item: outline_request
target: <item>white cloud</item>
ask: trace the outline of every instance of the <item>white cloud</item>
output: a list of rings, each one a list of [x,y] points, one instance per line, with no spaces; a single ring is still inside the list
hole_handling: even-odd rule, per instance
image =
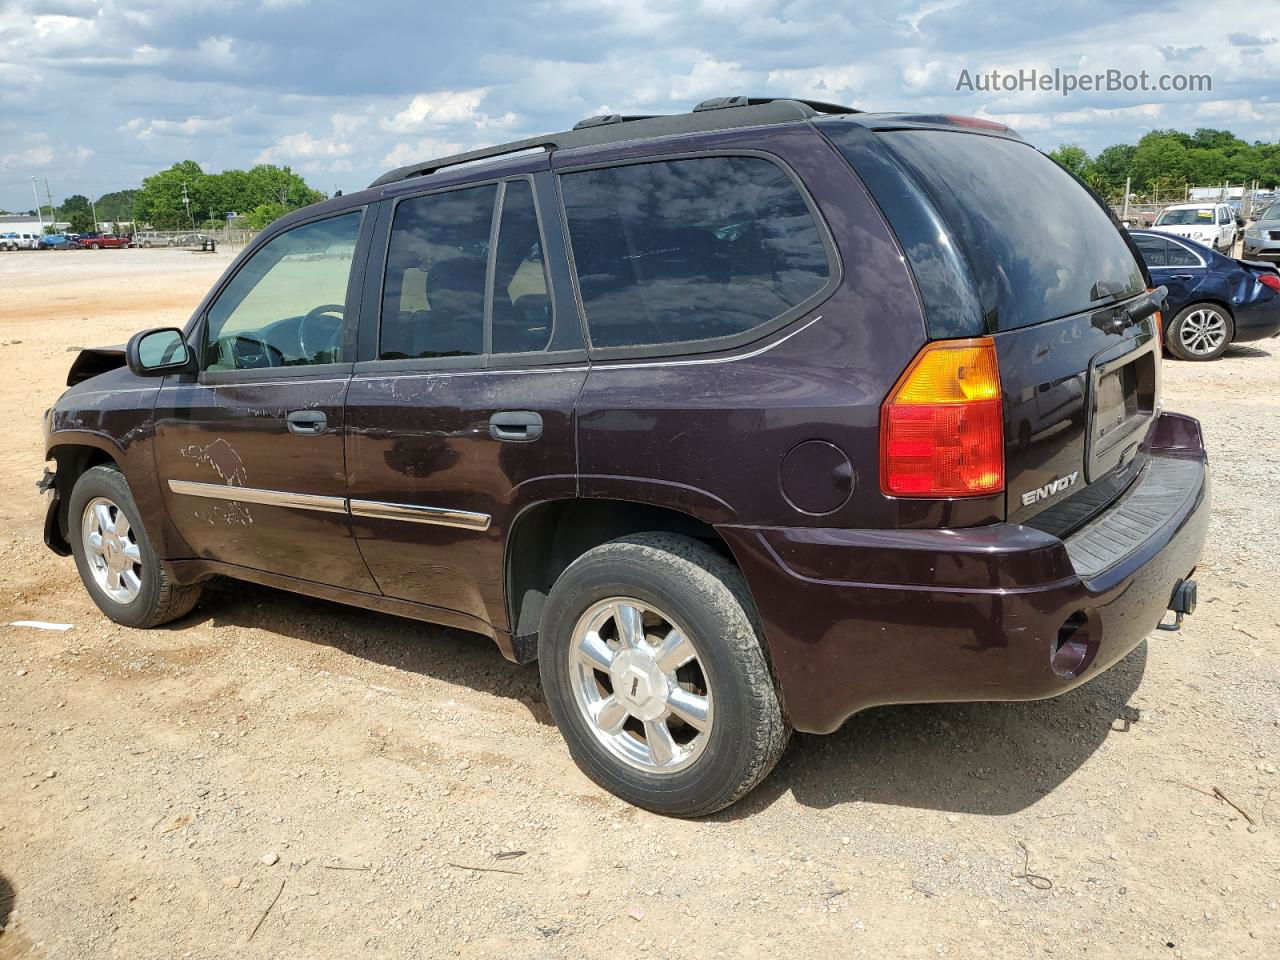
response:
[[[263,150],[255,159],[254,163],[287,163],[291,161],[310,159],[348,157],[352,151],[351,144],[340,140],[315,138],[307,131],[284,136],[274,145]]]
[[[459,152],[463,149],[461,143],[433,138],[424,138],[411,142],[398,143],[381,159],[384,165],[392,168],[449,155]]]
[[[50,146],[38,146],[7,154],[0,154],[0,170],[12,170],[47,166],[53,162],[54,152]]]
[[[423,131],[437,125],[473,121],[478,113],[478,108],[489,92],[484,88],[418,94],[411,99],[405,108],[393,116],[383,119],[381,125],[384,130],[397,133],[410,133]]]
[[[162,119],[145,120],[139,117],[131,118],[118,128],[122,132],[132,133],[140,140],[146,141],[159,137],[193,138],[225,131],[229,124],[229,118],[208,118],[201,116],[191,116],[181,121]]]

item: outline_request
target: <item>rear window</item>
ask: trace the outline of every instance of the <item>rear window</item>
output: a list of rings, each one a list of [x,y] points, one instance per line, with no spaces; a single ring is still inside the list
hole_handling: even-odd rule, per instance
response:
[[[570,173],[562,177],[562,192],[580,290],[593,348],[615,348],[681,344],[684,351],[703,341],[722,342],[792,316],[796,308],[824,289],[833,274],[818,226],[796,184],[777,164],[759,157],[718,156],[635,164]]]
[[[885,142],[914,170],[953,233],[972,270],[990,329],[1001,330],[1018,328],[1081,312],[1095,305],[1138,294],[1145,288],[1136,258],[1113,222],[1093,196],[1053,161],[1026,144],[997,137],[955,132],[914,130],[882,133]]]

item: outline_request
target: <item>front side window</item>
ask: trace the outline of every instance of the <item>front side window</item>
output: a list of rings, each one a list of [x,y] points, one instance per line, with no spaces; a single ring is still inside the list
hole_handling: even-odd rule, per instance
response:
[[[255,252],[219,295],[207,313],[204,369],[213,371],[302,366],[341,361],[346,320],[345,311],[349,283],[362,214],[355,212],[328,219],[304,224],[277,235]]]
[[[794,181],[775,163],[759,157],[723,156],[653,162],[569,173],[562,177],[562,191],[580,291],[593,347],[599,348],[686,344],[738,335],[770,323],[824,289],[831,276],[831,266],[818,226]]]
[[[418,359],[482,355],[484,348],[485,291],[491,229],[497,192],[496,184],[410,198],[398,203],[393,221],[383,293],[379,359]]]

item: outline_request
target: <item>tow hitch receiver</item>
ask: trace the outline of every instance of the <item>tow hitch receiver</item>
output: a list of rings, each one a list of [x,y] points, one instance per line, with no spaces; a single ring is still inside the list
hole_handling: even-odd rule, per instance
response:
[[[1158,629],[1170,631],[1180,630],[1184,616],[1193,614],[1196,608],[1197,588],[1196,581],[1189,578],[1178,582],[1172,593],[1168,609],[1175,614],[1173,624],[1167,624],[1163,621],[1158,625]]]

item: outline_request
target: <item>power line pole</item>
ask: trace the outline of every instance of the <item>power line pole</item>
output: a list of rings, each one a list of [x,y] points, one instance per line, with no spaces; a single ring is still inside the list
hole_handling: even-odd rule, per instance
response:
[[[46,195],[51,211],[51,218],[56,230],[57,216],[57,212],[54,206],[48,180],[45,177],[44,182],[46,191]]]
[[[96,206],[91,198],[90,200],[91,210],[94,224],[93,228],[93,232],[99,232],[99,225],[96,214]]]
[[[188,194],[187,185],[187,181],[182,181],[183,201],[184,206],[188,215],[191,227],[194,229],[194,220],[190,208],[191,201]]]
[[[37,179],[34,175],[30,177],[33,191],[33,198],[35,199],[36,211],[40,228],[41,236],[44,232],[44,225],[43,218],[38,196],[37,187]]]

